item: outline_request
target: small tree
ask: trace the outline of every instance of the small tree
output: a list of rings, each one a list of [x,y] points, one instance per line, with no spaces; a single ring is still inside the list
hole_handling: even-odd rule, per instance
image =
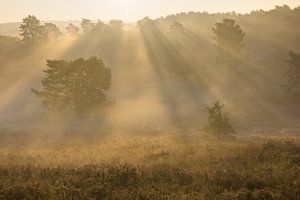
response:
[[[218,137],[226,135],[233,133],[235,133],[235,131],[229,119],[228,114],[223,111],[224,106],[222,105],[218,102],[215,102],[212,107],[208,107],[208,115],[209,113],[208,120],[208,124],[205,128],[205,131],[208,133]]]
[[[45,36],[45,30],[43,25],[41,25],[39,20],[33,15],[29,15],[28,17],[24,18],[22,23],[20,26],[20,34],[23,38],[23,42],[24,41],[27,43],[32,43],[39,42],[43,40]]]
[[[94,31],[96,32],[100,32],[106,29],[107,27],[107,25],[103,22],[101,20],[97,20],[99,21],[94,25]]]
[[[121,30],[124,25],[124,23],[120,20],[111,20],[109,23],[109,27],[114,30]]]
[[[111,70],[105,66],[102,60],[94,57],[87,59],[81,58],[73,61],[57,60],[48,60],[47,63],[48,69],[44,71],[46,73],[46,77],[42,81],[43,91],[39,91],[33,88],[32,91],[42,102],[48,109],[56,109],[60,110],[69,108],[70,109],[77,113],[84,113],[103,106],[107,102],[106,91],[110,88],[111,82]]]
[[[290,59],[285,61],[289,64],[290,67],[286,74],[288,77],[288,83],[284,86],[286,87],[288,92],[296,94],[298,96],[300,96],[300,54],[297,54],[292,51],[289,54]]]
[[[174,21],[172,25],[170,25],[169,29],[170,31],[180,33],[184,33],[185,29],[183,25],[183,24],[180,23],[176,21]]]
[[[49,41],[57,40],[62,34],[58,27],[54,24],[52,23],[45,23],[44,27],[46,39]]]
[[[71,36],[78,36],[79,34],[79,28],[71,23],[66,27],[67,33]]]
[[[242,51],[245,34],[245,33],[238,24],[236,24],[235,20],[231,19],[225,19],[220,23],[216,23],[214,28],[212,30],[215,35],[214,39],[216,40],[217,46],[218,61],[223,64],[227,67],[235,67],[241,62],[242,58],[241,49]]]
[[[87,19],[82,19],[81,26],[81,27],[83,31],[83,33],[88,33],[92,31],[92,30],[95,26],[94,22],[93,24],[91,20]]]

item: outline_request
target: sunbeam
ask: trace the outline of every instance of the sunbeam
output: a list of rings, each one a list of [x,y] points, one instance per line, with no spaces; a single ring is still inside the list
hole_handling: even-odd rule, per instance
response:
[[[220,0],[205,1],[189,0],[91,0],[39,1],[35,0],[21,1],[12,0],[2,3],[0,18],[0,199],[14,200],[19,199],[62,199],[143,199],[147,200],[168,199],[220,199],[266,199],[270,200],[299,199],[300,123],[300,7],[297,1],[271,1],[245,0],[240,2],[229,0],[225,3]]]

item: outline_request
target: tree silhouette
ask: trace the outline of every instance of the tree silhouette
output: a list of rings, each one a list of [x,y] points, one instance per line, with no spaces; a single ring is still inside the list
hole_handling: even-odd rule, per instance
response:
[[[45,33],[46,37],[46,39],[51,41],[56,40],[62,35],[61,31],[59,29],[55,24],[51,23],[45,23],[44,28]]]
[[[24,18],[22,23],[20,26],[20,34],[23,38],[23,41],[27,42],[25,43],[30,43],[39,42],[43,40],[45,36],[45,31],[44,26],[41,25],[39,20],[33,15],[29,15],[28,17]]]
[[[79,32],[79,28],[71,23],[66,27],[66,29],[68,34],[72,36],[78,36]]]
[[[274,11],[277,12],[283,13],[287,13],[291,11],[291,8],[287,5],[285,4],[281,6],[277,5],[275,7]]]
[[[95,31],[97,33],[104,31],[107,27],[107,25],[103,22],[100,20],[98,20],[98,21],[95,25],[93,29],[93,31]]]
[[[286,74],[288,77],[288,83],[284,86],[286,87],[288,92],[293,93],[294,93],[298,96],[300,96],[300,54],[297,54],[292,51],[289,54],[290,59],[285,61],[289,64],[290,67]]]
[[[209,115],[208,120],[208,124],[205,128],[205,131],[208,133],[218,137],[226,135],[233,133],[235,133],[235,131],[229,119],[228,114],[223,111],[224,106],[222,105],[218,102],[215,102],[212,107],[208,107],[208,113]]]
[[[152,20],[152,19],[148,17],[144,17],[144,18],[138,21],[137,23],[139,27],[150,26],[148,25],[153,26],[151,25],[155,24],[154,20]]]
[[[121,20],[111,20],[109,23],[109,27],[112,29],[117,30],[121,30],[124,24]]]
[[[91,32],[94,27],[95,27],[95,24],[92,23],[91,20],[87,19],[82,19],[81,26],[81,27],[83,31],[83,33],[87,33]]]
[[[215,35],[214,39],[216,40],[217,45],[218,61],[223,64],[229,68],[236,67],[242,60],[242,56],[241,51],[243,47],[243,42],[245,35],[245,33],[238,24],[236,24],[235,20],[231,19],[224,19],[222,23],[216,23],[214,28],[212,29]]]
[[[183,24],[180,23],[176,21],[174,21],[173,24],[170,25],[169,29],[170,31],[180,33],[184,33],[185,30]]]
[[[39,91],[33,88],[32,91],[42,102],[48,109],[56,109],[60,110],[65,109],[71,109],[76,113],[84,113],[96,108],[98,108],[106,104],[107,98],[105,92],[110,88],[111,82],[111,70],[105,66],[102,60],[95,57],[87,59],[80,58],[73,61],[57,60],[47,60],[48,69],[44,71],[46,73],[46,77],[42,81],[43,91]]]

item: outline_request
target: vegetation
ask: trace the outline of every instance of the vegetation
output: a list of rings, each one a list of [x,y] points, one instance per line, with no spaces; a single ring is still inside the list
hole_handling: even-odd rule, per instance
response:
[[[41,25],[40,20],[39,20],[33,15],[29,15],[29,16],[23,19],[23,22],[20,26],[20,34],[23,38],[23,39],[26,43],[35,44],[44,41],[44,42],[51,41],[58,39],[62,34],[55,24],[51,23],[46,23],[43,25]]]
[[[66,29],[68,34],[75,36],[78,36],[79,32],[79,28],[71,23],[67,26],[67,28]]]
[[[228,114],[223,111],[224,106],[222,105],[218,102],[216,102],[212,107],[208,107],[208,115],[209,113],[208,120],[208,124],[205,128],[206,132],[213,135],[218,137],[227,135],[233,133],[235,133],[235,131],[229,119]]]
[[[285,61],[291,66],[287,72],[288,79],[288,83],[284,86],[286,87],[288,92],[294,93],[298,96],[300,96],[300,54],[297,54],[292,51],[289,53],[290,59]]]
[[[40,42],[41,41],[44,39],[44,29],[39,20],[33,15],[29,15],[29,16],[23,19],[23,23],[20,26],[20,34],[23,38],[23,42],[24,41],[28,43]]]
[[[170,26],[170,31],[182,33],[184,33],[184,26],[180,23],[176,21],[173,21],[175,22],[171,25]]]
[[[145,199],[154,200],[165,199],[242,200],[295,200],[300,198],[300,148],[299,141],[295,138],[271,138],[255,137],[229,141],[217,141],[208,138],[204,140],[197,136],[185,135],[182,141],[182,136],[174,134],[170,135],[162,134],[158,136],[122,136],[103,138],[97,143],[97,139],[93,138],[93,145],[82,146],[82,144],[74,145],[79,136],[73,137],[72,146],[50,151],[46,149],[42,150],[9,150],[1,149],[0,154],[0,199],[10,200],[21,199],[59,199],[63,200],[74,199]],[[63,138],[64,144],[72,139]]]
[[[58,27],[55,24],[51,23],[45,23],[44,27],[45,35],[46,39],[49,41],[57,40],[62,34]]]
[[[32,91],[42,102],[48,109],[56,109],[60,110],[68,108],[78,113],[86,112],[101,106],[107,101],[105,92],[110,88],[111,82],[111,70],[105,66],[102,60],[95,57],[93,57],[85,60],[81,58],[73,61],[55,60],[48,60],[47,63],[48,69],[44,71],[46,73],[46,77],[42,81],[43,91],[32,89]]]
[[[228,67],[232,68],[237,66],[242,60],[242,56],[241,52],[243,45],[244,38],[246,33],[244,32],[238,24],[236,24],[235,20],[231,19],[223,19],[223,23],[216,23],[214,29],[213,27],[213,31],[215,35],[215,39],[217,43],[218,61]]]
[[[300,72],[298,51],[300,42],[300,7],[292,9],[285,5],[268,11],[259,10],[246,14],[193,12],[170,15],[156,19],[145,18],[136,24],[126,24],[119,20],[112,20],[107,23],[85,19],[81,21],[42,23],[34,16],[26,17],[20,27],[22,39],[3,35],[8,34],[13,35],[11,25],[5,30],[0,27],[0,200],[62,199],[87,200],[108,199],[149,199],[245,200],[300,200],[300,152],[299,125],[300,113],[299,105],[289,99],[279,83],[284,82],[282,60],[290,49],[295,49],[290,54],[286,88],[290,92],[300,95]],[[107,106],[111,99],[117,99],[100,117],[92,113]],[[215,99],[220,99],[232,106],[225,108],[219,101],[207,108]],[[229,78],[224,76],[224,68],[235,69]],[[39,101],[34,101],[35,96],[47,108],[58,112],[49,112],[38,105]],[[47,59],[47,67],[43,72],[41,68]],[[241,64],[245,55],[247,60],[241,68]],[[33,95],[28,91],[32,88]],[[219,63],[215,62],[217,56]]]
[[[87,19],[83,19],[81,23],[81,28],[82,26],[83,33],[87,33],[92,32],[90,31],[94,28],[94,24],[90,21],[92,20]]]

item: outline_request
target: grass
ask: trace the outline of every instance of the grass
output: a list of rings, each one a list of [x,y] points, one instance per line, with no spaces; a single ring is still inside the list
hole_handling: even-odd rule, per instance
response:
[[[163,199],[244,200],[300,200],[300,141],[298,137],[244,137],[219,140],[203,135],[158,134],[145,136],[121,134],[117,134],[109,136],[91,136],[78,134],[72,137],[63,135],[49,141],[42,138],[34,137],[25,142],[6,138],[5,141],[14,141],[18,144],[10,145],[2,145],[0,152],[0,199],[10,200],[27,199],[115,199],[147,199],[152,200]]]

